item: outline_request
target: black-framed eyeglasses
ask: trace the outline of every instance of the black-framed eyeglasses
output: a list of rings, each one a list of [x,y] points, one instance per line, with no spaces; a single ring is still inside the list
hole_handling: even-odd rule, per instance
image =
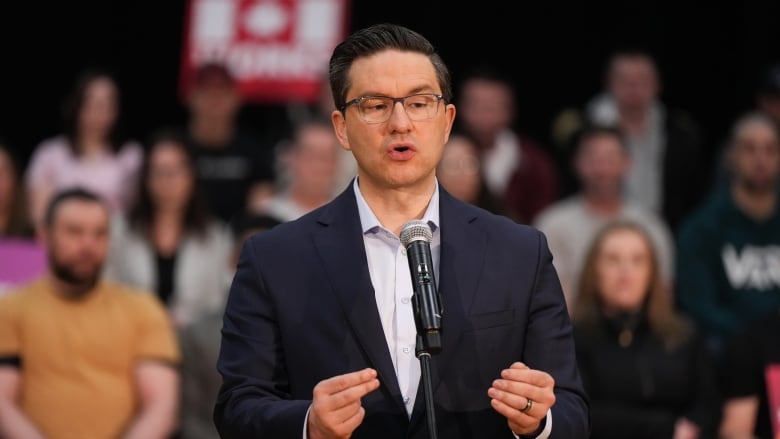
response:
[[[386,122],[390,117],[397,102],[401,103],[408,118],[414,121],[419,121],[431,119],[437,115],[440,101],[443,101],[443,95],[432,93],[421,93],[397,98],[382,96],[362,96],[347,102],[341,108],[342,114],[350,105],[355,105],[362,120],[367,123],[372,124]]]

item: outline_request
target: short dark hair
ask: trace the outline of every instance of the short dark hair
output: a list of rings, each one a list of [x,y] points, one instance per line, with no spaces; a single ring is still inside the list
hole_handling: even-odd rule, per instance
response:
[[[472,66],[463,72],[458,82],[460,87],[472,80],[482,80],[501,84],[511,91],[514,97],[515,89],[514,82],[511,76],[503,69],[493,64],[484,63]]]
[[[65,202],[75,200],[95,203],[105,207],[105,204],[103,199],[95,193],[84,188],[77,187],[62,190],[58,192],[52,197],[47,206],[44,217],[44,224],[48,227],[52,225],[56,217],[57,212],[60,206]]]
[[[624,152],[628,153],[629,151],[623,131],[614,125],[594,123],[587,123],[575,133],[573,144],[575,153],[579,153],[583,144],[587,141],[596,136],[605,135],[612,136],[618,140]]]
[[[351,85],[349,81],[349,70],[355,60],[372,55],[385,50],[393,49],[408,52],[416,52],[427,56],[433,65],[436,72],[439,85],[445,102],[452,102],[452,90],[450,72],[430,41],[421,34],[403,26],[389,23],[382,23],[373,25],[357,31],[336,46],[330,59],[329,66],[329,80],[334,101],[335,107],[343,112],[348,90]]]

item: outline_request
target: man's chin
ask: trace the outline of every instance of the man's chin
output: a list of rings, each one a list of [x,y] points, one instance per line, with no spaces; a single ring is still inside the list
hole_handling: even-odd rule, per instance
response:
[[[99,280],[99,276],[93,275],[88,276],[84,275],[85,276],[72,276],[65,278],[59,278],[64,282],[69,284],[74,287],[79,287],[85,289],[89,289],[95,286]]]
[[[775,180],[766,178],[768,179],[757,179],[746,181],[743,186],[746,187],[749,193],[756,195],[765,195],[773,193],[777,190],[777,183]]]
[[[77,270],[60,270],[54,270],[55,276],[61,281],[79,289],[85,289],[87,290],[96,285],[100,277],[100,270],[85,270],[81,271]]]

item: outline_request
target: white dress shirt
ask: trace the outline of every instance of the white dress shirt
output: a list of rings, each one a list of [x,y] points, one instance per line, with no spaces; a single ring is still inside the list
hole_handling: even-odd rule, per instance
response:
[[[421,376],[420,360],[415,356],[416,329],[411,301],[413,293],[412,281],[405,249],[397,235],[383,227],[361,194],[356,177],[353,184],[364,240],[370,276],[375,293],[376,302],[387,344],[408,416],[412,413]],[[429,224],[433,233],[431,244],[431,252],[434,268],[434,275],[438,285],[441,242],[439,224],[439,187],[437,182],[433,193],[422,219]],[[546,427],[536,439],[547,439],[551,430],[551,417],[548,409]],[[304,425],[304,439],[306,439],[308,411]]]
[[[405,249],[397,235],[382,226],[364,199],[359,189],[356,178],[353,186],[355,191],[370,275],[375,292],[376,302],[390,355],[393,363],[407,413],[411,417],[421,376],[420,360],[415,356],[416,328],[411,300],[413,293],[412,281]],[[438,187],[438,183],[422,219],[429,224],[433,233],[431,252],[435,279],[439,278],[440,245]]]

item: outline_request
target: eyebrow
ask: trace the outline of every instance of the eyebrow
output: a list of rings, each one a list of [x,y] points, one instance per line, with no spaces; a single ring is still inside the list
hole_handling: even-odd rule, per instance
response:
[[[432,86],[428,85],[421,85],[412,89],[404,96],[408,96],[416,94],[425,93],[430,93],[439,94],[442,92],[436,92]],[[386,94],[377,92],[373,92],[369,91],[358,95],[358,97],[370,96],[383,97],[393,97]]]

